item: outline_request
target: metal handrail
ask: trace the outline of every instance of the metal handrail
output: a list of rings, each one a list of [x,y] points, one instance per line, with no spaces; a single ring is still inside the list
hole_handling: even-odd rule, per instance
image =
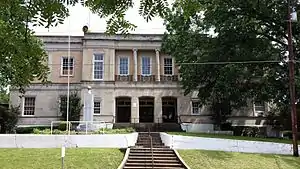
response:
[[[150,141],[150,147],[152,158],[152,169],[153,169],[154,165],[154,161],[153,152],[153,143],[152,136],[150,134],[150,128],[148,125],[148,134]]]

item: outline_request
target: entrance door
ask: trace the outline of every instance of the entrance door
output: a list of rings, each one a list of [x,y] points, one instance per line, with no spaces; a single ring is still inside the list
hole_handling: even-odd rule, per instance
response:
[[[131,98],[127,97],[118,97],[120,98],[116,98],[116,122],[119,123],[130,123],[131,113]]]
[[[139,119],[140,123],[146,122],[147,123],[153,123],[154,121],[154,98],[152,97],[143,97],[139,98]]]
[[[163,116],[162,118],[164,123],[175,123],[179,122],[177,120],[177,98],[169,97],[163,97],[162,100],[162,112]]]

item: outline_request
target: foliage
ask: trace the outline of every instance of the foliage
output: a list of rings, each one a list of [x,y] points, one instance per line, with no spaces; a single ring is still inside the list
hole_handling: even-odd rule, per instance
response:
[[[6,86],[9,84],[14,88],[20,89],[21,94],[25,92],[24,90],[30,83],[32,81],[36,79],[44,83],[48,83],[47,79],[49,73],[49,69],[47,65],[47,55],[43,47],[42,42],[35,37],[33,32],[29,27],[42,26],[48,28],[62,24],[67,16],[69,16],[69,7],[73,6],[79,3],[87,7],[93,12],[97,14],[102,18],[107,18],[107,33],[128,33],[129,30],[133,30],[136,26],[125,19],[125,12],[134,6],[133,0],[57,0],[53,1],[37,0],[4,0],[0,2],[0,41],[2,42],[0,45],[0,87]],[[144,17],[147,21],[151,20],[154,16],[164,16],[168,8],[167,0],[140,0],[140,7],[139,14]]]
[[[96,131],[92,132],[92,134],[124,134],[131,133],[135,131],[133,128],[129,128],[115,129],[108,129],[104,128],[106,129],[100,129]],[[45,129],[42,129],[34,128],[32,132],[34,134],[51,134],[51,130],[49,128]],[[58,129],[54,129],[52,132],[52,134],[68,134],[68,130],[67,132],[64,128],[63,130]],[[73,130],[69,132],[73,135],[76,134],[80,134],[80,133]],[[85,133],[84,131],[83,133]],[[90,132],[89,133],[90,135]]]
[[[2,106],[0,106],[0,133],[9,133],[13,132],[15,128],[19,118],[18,116],[20,115],[20,111],[19,107],[13,107],[9,108]]]
[[[123,134],[135,132],[134,128],[130,127],[129,128],[113,129],[108,129],[106,128],[104,129],[100,129],[94,133],[97,134]]]
[[[74,91],[70,93],[69,98],[69,115],[68,120],[71,121],[79,121],[80,119],[80,114],[83,107],[83,106],[81,103],[81,99],[78,93],[78,91]],[[60,99],[60,105],[59,103],[60,112],[62,115],[62,119],[63,121],[67,121],[67,96],[62,96]]]
[[[44,126],[35,126],[33,127],[20,127],[16,128],[16,133],[19,134],[28,134],[33,133],[33,130],[36,129],[40,130],[44,130],[50,127]]]
[[[7,91],[3,89],[0,88],[0,104],[8,104],[9,102],[9,93],[7,93]]]
[[[45,64],[47,60],[45,52],[42,45],[42,42],[33,36],[33,32],[29,29],[26,23],[31,16],[30,11],[27,9],[31,7],[25,6],[25,2],[17,0],[7,0],[0,2],[0,41],[3,43],[0,43],[0,87],[6,86],[9,84],[13,87],[22,88],[26,87],[32,80],[37,79],[41,80],[43,82],[47,82],[48,68],[46,64]]]
[[[168,33],[165,35],[162,47],[164,51],[174,57],[180,68],[181,82],[186,95],[195,90],[199,91],[198,95],[202,104],[220,104],[229,103],[231,108],[239,108],[246,105],[251,101],[255,100],[268,101],[272,102],[282,109],[281,112],[287,112],[289,103],[288,72],[288,66],[286,62],[287,39],[286,32],[287,24],[286,20],[287,16],[287,2],[276,0],[262,0],[258,1],[246,0],[235,0],[229,1],[211,0],[189,1],[177,0],[172,9],[166,17],[166,25]],[[299,47],[295,44],[300,44],[299,37],[299,23],[293,23],[294,50],[296,55],[296,59],[298,59]],[[299,77],[299,67],[296,63],[296,89],[300,88]],[[207,34],[211,30],[215,34]],[[272,62],[260,62],[262,61],[274,61]],[[299,92],[297,92],[297,98],[299,98]],[[234,64],[229,62],[240,62]],[[222,111],[225,115],[227,111]],[[277,64],[282,61],[282,64]]]

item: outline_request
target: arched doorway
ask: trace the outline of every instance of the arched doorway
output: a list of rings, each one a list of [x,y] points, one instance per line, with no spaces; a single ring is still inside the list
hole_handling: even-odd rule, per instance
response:
[[[129,97],[117,97],[116,100],[116,122],[119,123],[130,123],[131,115],[131,98]]]
[[[162,97],[162,119],[164,123],[175,123],[179,122],[177,120],[177,98],[173,97]]]
[[[154,97],[140,97],[139,100],[139,119],[140,123],[146,122],[147,123],[153,123],[154,121]]]

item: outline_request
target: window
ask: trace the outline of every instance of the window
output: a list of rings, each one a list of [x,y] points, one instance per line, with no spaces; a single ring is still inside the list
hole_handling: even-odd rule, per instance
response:
[[[74,59],[73,57],[67,58],[69,57],[62,57],[61,60],[61,74],[62,76],[66,76],[70,75],[70,76],[74,74]]]
[[[94,114],[100,115],[101,109],[101,101],[94,101]]]
[[[192,105],[192,114],[195,115],[199,115],[200,114],[201,106],[200,102],[198,101],[192,101],[191,105],[192,103],[191,107]]]
[[[173,75],[173,69],[172,62],[172,58],[164,58],[164,74],[167,75]]]
[[[60,103],[59,108],[60,106],[60,112],[61,114],[66,111],[67,103],[67,96],[60,96]]]
[[[129,58],[127,57],[120,57],[119,60],[119,75],[128,75],[129,73]]]
[[[94,60],[93,73],[94,79],[99,80],[103,80],[104,74],[104,55],[102,54],[94,54]]]
[[[255,101],[254,104],[254,111],[255,115],[262,115],[265,111],[265,103],[262,101]]]
[[[33,116],[35,113],[35,97],[25,97],[24,104],[24,108],[23,115],[26,116]]]
[[[142,57],[142,75],[151,75],[151,58],[149,57]]]

